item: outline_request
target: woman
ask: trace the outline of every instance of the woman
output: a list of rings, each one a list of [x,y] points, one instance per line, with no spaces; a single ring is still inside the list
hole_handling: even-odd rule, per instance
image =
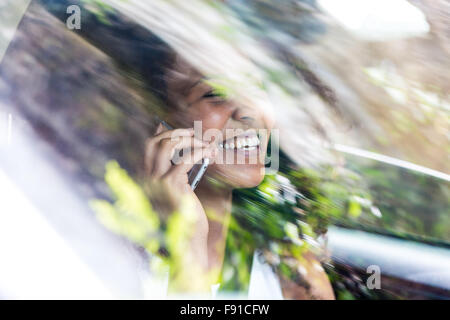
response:
[[[251,188],[260,184],[264,177],[264,160],[273,124],[272,118],[266,109],[261,108],[248,99],[239,95],[227,96],[214,87],[215,79],[205,78],[177,54],[171,54],[161,61],[159,74],[153,70],[149,76],[152,89],[166,105],[164,120],[176,129],[171,131],[161,123],[153,136],[148,139],[145,162],[148,179],[151,202],[161,215],[169,215],[184,205],[183,199],[190,199],[195,216],[195,221],[189,242],[185,247],[184,264],[190,267],[183,270],[181,278],[191,285],[178,286],[177,290],[193,290],[208,291],[210,285],[215,284],[223,264],[228,224],[232,210],[232,193],[235,188]],[[307,271],[308,283],[305,288],[285,279],[280,279],[284,298],[307,299],[333,299],[334,295],[326,275],[314,256],[307,252],[300,268]],[[209,158],[211,163],[204,177],[194,191],[188,183],[188,174],[194,164],[204,158]],[[201,123],[201,132],[194,133],[194,122]],[[209,139],[211,129],[216,133],[213,139]],[[213,275],[201,280],[199,274]],[[260,92],[252,87],[252,92],[261,97]],[[180,154],[179,150],[184,150],[176,162],[172,159]],[[191,279],[195,279],[196,285],[192,285]]]

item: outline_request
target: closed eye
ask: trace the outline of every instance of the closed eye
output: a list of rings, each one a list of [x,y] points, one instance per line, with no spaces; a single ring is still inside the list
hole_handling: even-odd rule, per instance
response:
[[[212,90],[210,91],[209,91],[202,96],[202,98],[207,99],[214,99],[213,103],[221,103],[226,101],[226,99],[224,95],[219,92]]]
[[[220,94],[213,91],[210,91],[206,93],[203,96],[203,98],[207,98],[222,97]]]

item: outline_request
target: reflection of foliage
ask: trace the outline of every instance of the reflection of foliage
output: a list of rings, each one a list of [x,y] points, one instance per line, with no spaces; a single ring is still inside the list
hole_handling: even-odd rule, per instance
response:
[[[292,263],[292,258],[301,261],[303,253],[318,246],[315,238],[326,231],[331,215],[341,216],[340,208],[332,203],[339,197],[341,202],[350,201],[351,195],[341,190],[330,197],[330,185],[332,180],[321,179],[318,171],[301,170],[285,165],[279,174],[267,177],[257,188],[239,190],[234,194],[233,213],[228,236],[226,261],[221,276],[222,290],[245,290],[249,283],[251,263],[254,251],[258,249],[263,253],[266,260],[284,276],[300,284],[305,283]],[[189,204],[184,204],[181,213],[173,213],[165,225],[158,217],[142,188],[114,161],[109,161],[106,166],[105,180],[115,199],[114,203],[104,200],[92,200],[91,205],[100,221],[111,230],[127,238],[140,247],[144,248],[151,258],[151,263],[170,266],[170,272],[175,278],[183,269],[183,244],[189,236],[185,231],[191,229],[185,227],[189,216]],[[289,163],[288,159],[284,159],[283,163]]]
[[[99,21],[107,25],[111,24],[110,23],[108,16],[109,13],[113,13],[114,9],[103,1],[99,0],[81,0],[82,3],[86,5],[86,7],[90,12],[96,16]]]
[[[232,86],[229,82],[224,84],[219,81],[205,80],[205,83],[212,87],[213,89],[212,93],[216,96],[221,98],[224,99],[229,99],[233,97]]]
[[[105,180],[117,200],[112,204],[105,200],[95,200],[91,201],[91,205],[100,221],[111,230],[131,240],[151,253],[156,253],[159,248],[159,244],[156,236],[159,229],[160,223],[157,213],[153,211],[152,207],[143,190],[128,176],[127,172],[120,167],[117,162],[113,161],[106,164]]]
[[[400,297],[392,294],[386,290],[369,290],[366,285],[368,275],[364,272],[359,272],[343,266],[335,267],[327,267],[327,272],[330,280],[333,284],[337,300],[357,300],[366,299],[375,300],[400,299]]]
[[[426,231],[434,237],[444,239],[449,224],[445,222],[445,205],[446,187],[436,181],[406,174],[396,168],[383,169],[376,167],[351,165],[353,171],[341,168],[330,168],[325,170],[297,169],[281,154],[283,166],[279,174],[267,177],[257,188],[239,190],[234,194],[233,215],[227,240],[227,253],[221,276],[221,290],[230,291],[246,290],[250,277],[251,263],[255,249],[262,251],[265,258],[278,272],[302,285],[303,279],[289,261],[293,258],[300,260],[306,251],[317,249],[316,237],[325,232],[330,222],[356,227],[382,226],[384,230],[400,231],[416,234]],[[150,260],[153,267],[170,266],[173,276],[183,269],[183,247],[179,245],[190,235],[184,233],[186,220],[175,213],[166,225],[162,225],[143,191],[116,162],[109,162],[106,167],[105,180],[117,200],[112,204],[105,200],[93,200],[91,204],[101,222],[111,230],[127,238],[147,251],[154,258]],[[384,293],[368,292],[361,281],[355,283],[356,275],[344,276],[332,268],[326,269],[339,299],[366,298],[382,298]],[[374,201],[364,187],[358,171],[366,176]],[[382,216],[374,215],[374,204],[381,210]],[[420,197],[436,197],[432,203]],[[417,193],[425,187],[432,193]],[[395,187],[396,180],[403,187]],[[425,209],[421,203],[429,203]],[[184,208],[189,211],[187,203]]]
[[[247,288],[252,255],[255,249],[261,250],[264,254],[266,260],[280,273],[289,279],[296,281],[300,285],[306,283],[298,271],[289,261],[293,258],[301,261],[303,254],[309,250],[317,251],[321,245],[316,241],[318,236],[326,232],[328,226],[331,221],[342,217],[359,214],[364,208],[357,201],[370,203],[367,192],[363,190],[357,182],[356,175],[347,170],[325,169],[316,170],[310,169],[298,169],[281,151],[280,158],[281,167],[279,174],[272,176],[266,176],[263,182],[256,188],[235,191],[233,206],[233,215],[227,245],[227,257],[222,274],[223,290],[243,290]]]
[[[404,237],[411,235],[428,240],[450,242],[450,209],[448,202],[450,195],[450,185],[436,178],[395,167],[360,159],[350,159],[348,166],[354,171],[360,173],[374,200],[373,201],[380,210],[380,217],[370,214],[363,215],[352,224],[348,221],[340,221],[355,227],[362,226],[375,228]]]
[[[162,273],[169,267],[171,278],[171,285],[179,289],[185,289],[187,284],[184,273],[186,269],[186,259],[185,255],[191,233],[194,228],[188,227],[196,222],[192,215],[192,204],[186,199],[182,199],[182,205],[179,212],[173,212],[165,224],[159,218],[158,213],[153,210],[145,192],[116,161],[109,161],[106,166],[105,180],[115,199],[114,204],[106,200],[94,199],[90,204],[100,222],[110,230],[126,238],[145,250],[149,254],[152,271]],[[195,290],[195,285],[201,286],[201,283],[194,283],[190,289]],[[197,267],[190,265],[191,269]]]

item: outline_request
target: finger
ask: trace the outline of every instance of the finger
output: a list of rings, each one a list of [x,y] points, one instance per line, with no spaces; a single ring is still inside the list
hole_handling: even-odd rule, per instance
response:
[[[171,160],[174,154],[175,146],[179,143],[178,139],[163,139],[158,143],[158,147],[155,151],[154,163],[153,164],[153,169],[150,175],[154,178],[159,178],[163,175],[169,170],[172,165]]]
[[[145,172],[147,176],[150,176],[153,171],[154,161],[155,158],[157,154],[157,149],[154,143],[152,143],[151,139],[148,139],[146,143],[145,150],[144,160]]]
[[[158,178],[164,175],[169,170],[172,165],[172,162],[177,162],[180,158],[179,153],[175,155],[176,150],[182,150],[186,153],[190,154],[190,150],[195,149],[204,148],[210,145],[206,142],[202,141],[193,137],[179,137],[172,139],[164,139],[160,141],[159,146],[156,152],[159,154],[155,158],[153,166],[153,170],[151,174],[154,178]]]
[[[167,127],[166,129],[162,123],[158,123],[160,124],[158,125],[156,130],[155,135],[158,135],[164,131],[165,131],[164,129],[168,130]]]
[[[185,136],[193,136],[194,134],[194,129],[192,128],[181,128],[177,129],[164,131],[156,135],[155,136],[154,138],[158,140],[169,138],[173,138]]]
[[[147,149],[151,149],[155,147],[162,139],[166,139],[168,138],[173,139],[177,139],[175,138],[186,136],[186,137],[193,136],[194,132],[193,129],[185,129],[167,130],[161,123],[157,128],[156,135],[148,139],[146,147]]]
[[[160,122],[156,129],[154,136],[147,140],[146,145],[145,156],[145,160],[144,162],[147,175],[151,175],[154,170],[155,159],[158,155],[158,143],[163,139],[169,137],[192,136],[194,132],[193,128],[191,129],[182,129],[170,130],[166,127]]]
[[[190,149],[198,148],[202,148],[210,146],[210,142],[204,141],[194,137],[177,137],[179,138],[170,139],[174,141],[173,148],[180,149],[192,148]]]
[[[184,176],[191,170],[193,166],[201,160],[205,158],[214,158],[217,154],[217,148],[214,144],[204,148],[198,148],[193,150],[185,156],[182,157],[182,161],[178,164],[171,167],[171,168],[166,175],[180,176]]]
[[[156,142],[160,140],[158,140],[154,139],[154,137],[159,135],[163,132],[169,130],[160,122],[157,127],[153,137],[147,139],[145,146],[145,160],[144,158],[145,171],[148,176],[150,176],[153,171],[154,162],[155,158],[157,155],[157,151]]]

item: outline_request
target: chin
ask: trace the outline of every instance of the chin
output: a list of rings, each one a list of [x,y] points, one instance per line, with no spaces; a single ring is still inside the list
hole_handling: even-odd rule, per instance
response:
[[[265,174],[265,169],[264,165],[250,165],[217,165],[215,169],[216,173],[219,179],[234,189],[243,188],[252,188],[257,186],[261,183],[264,178]]]

